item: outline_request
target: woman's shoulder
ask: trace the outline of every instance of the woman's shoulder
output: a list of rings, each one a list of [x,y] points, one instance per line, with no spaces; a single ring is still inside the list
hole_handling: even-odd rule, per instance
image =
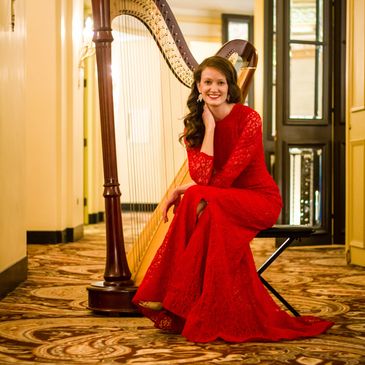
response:
[[[237,131],[240,136],[244,132],[247,136],[247,133],[251,134],[255,134],[259,131],[262,131],[262,121],[260,116],[258,112],[253,109],[252,108],[242,104],[238,105],[237,108],[238,112],[237,125],[238,130]]]
[[[235,109],[239,112],[241,116],[245,118],[249,116],[251,118],[257,119],[261,119],[261,118],[258,112],[252,108],[246,105],[244,105],[240,103],[239,103],[235,105]]]

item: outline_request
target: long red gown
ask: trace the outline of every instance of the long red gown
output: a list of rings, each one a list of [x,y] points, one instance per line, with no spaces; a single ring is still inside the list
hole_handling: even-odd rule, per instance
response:
[[[219,338],[231,342],[240,342],[260,340],[269,341],[314,336],[326,331],[334,323],[312,316],[292,317],[275,303],[259,279],[250,248],[250,242],[258,232],[275,224],[282,207],[281,197],[277,186],[266,169],[262,141],[262,125],[260,116],[253,110],[241,104],[236,104],[227,116],[216,123],[214,142],[214,157],[201,153],[199,148],[187,148],[190,175],[197,184],[188,189],[181,200],[163,243],[157,252],[133,300],[143,314],[152,320],[157,328],[178,332],[193,342],[210,342]],[[163,302],[163,310],[157,311],[138,306],[139,301]],[[197,206],[202,199],[208,203],[198,219],[196,214]]]

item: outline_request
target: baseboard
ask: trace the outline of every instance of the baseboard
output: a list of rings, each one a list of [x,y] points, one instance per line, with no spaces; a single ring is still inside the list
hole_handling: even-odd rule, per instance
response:
[[[84,225],[82,224],[73,228],[67,228],[66,231],[66,236],[67,242],[74,242],[79,240],[83,237],[84,233]]]
[[[28,260],[27,256],[22,259],[1,273],[0,274],[0,299],[5,297],[9,293],[15,289],[18,285],[27,279],[28,265]]]
[[[156,208],[159,205],[156,203],[122,203],[121,206],[122,212],[153,212]]]
[[[90,224],[94,224],[105,221],[104,220],[104,212],[101,212],[97,213],[93,213],[88,215],[88,223]]]
[[[78,240],[83,237],[83,224],[80,225],[73,228],[67,228],[62,231],[27,231],[27,244],[51,244],[73,242]]]

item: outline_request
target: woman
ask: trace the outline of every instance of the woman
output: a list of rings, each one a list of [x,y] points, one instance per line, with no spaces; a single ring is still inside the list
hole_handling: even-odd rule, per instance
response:
[[[255,111],[241,104],[241,92],[237,84],[237,76],[233,65],[223,57],[214,56],[203,61],[194,74],[194,83],[187,103],[190,113],[184,118],[185,130],[183,137],[187,150],[190,174],[194,183],[177,187],[165,202],[163,217],[167,222],[167,212],[173,205],[175,214],[169,230],[133,300],[143,314],[153,320],[157,328],[175,331],[195,342],[208,342],[219,338],[232,342],[263,340],[271,341],[311,336],[324,332],[332,323],[311,316],[293,318],[275,304],[258,277],[249,244],[258,232],[272,226],[276,221],[282,207],[281,197],[277,186],[266,169],[263,152],[261,119]]]

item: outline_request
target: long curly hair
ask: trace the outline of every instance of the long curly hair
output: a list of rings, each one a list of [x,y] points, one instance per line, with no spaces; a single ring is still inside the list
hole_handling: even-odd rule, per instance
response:
[[[197,85],[201,80],[201,76],[204,69],[208,67],[214,68],[223,74],[226,78],[228,86],[229,103],[238,103],[242,102],[242,94],[237,82],[237,74],[235,68],[229,60],[220,56],[212,56],[203,61],[194,72],[194,81],[191,87],[191,91],[187,101],[187,105],[189,112],[184,118],[184,125],[185,127],[184,132],[180,137],[180,142],[184,139],[189,147],[196,147],[201,145],[204,137],[205,128],[202,117],[204,102],[197,102],[199,94]]]

